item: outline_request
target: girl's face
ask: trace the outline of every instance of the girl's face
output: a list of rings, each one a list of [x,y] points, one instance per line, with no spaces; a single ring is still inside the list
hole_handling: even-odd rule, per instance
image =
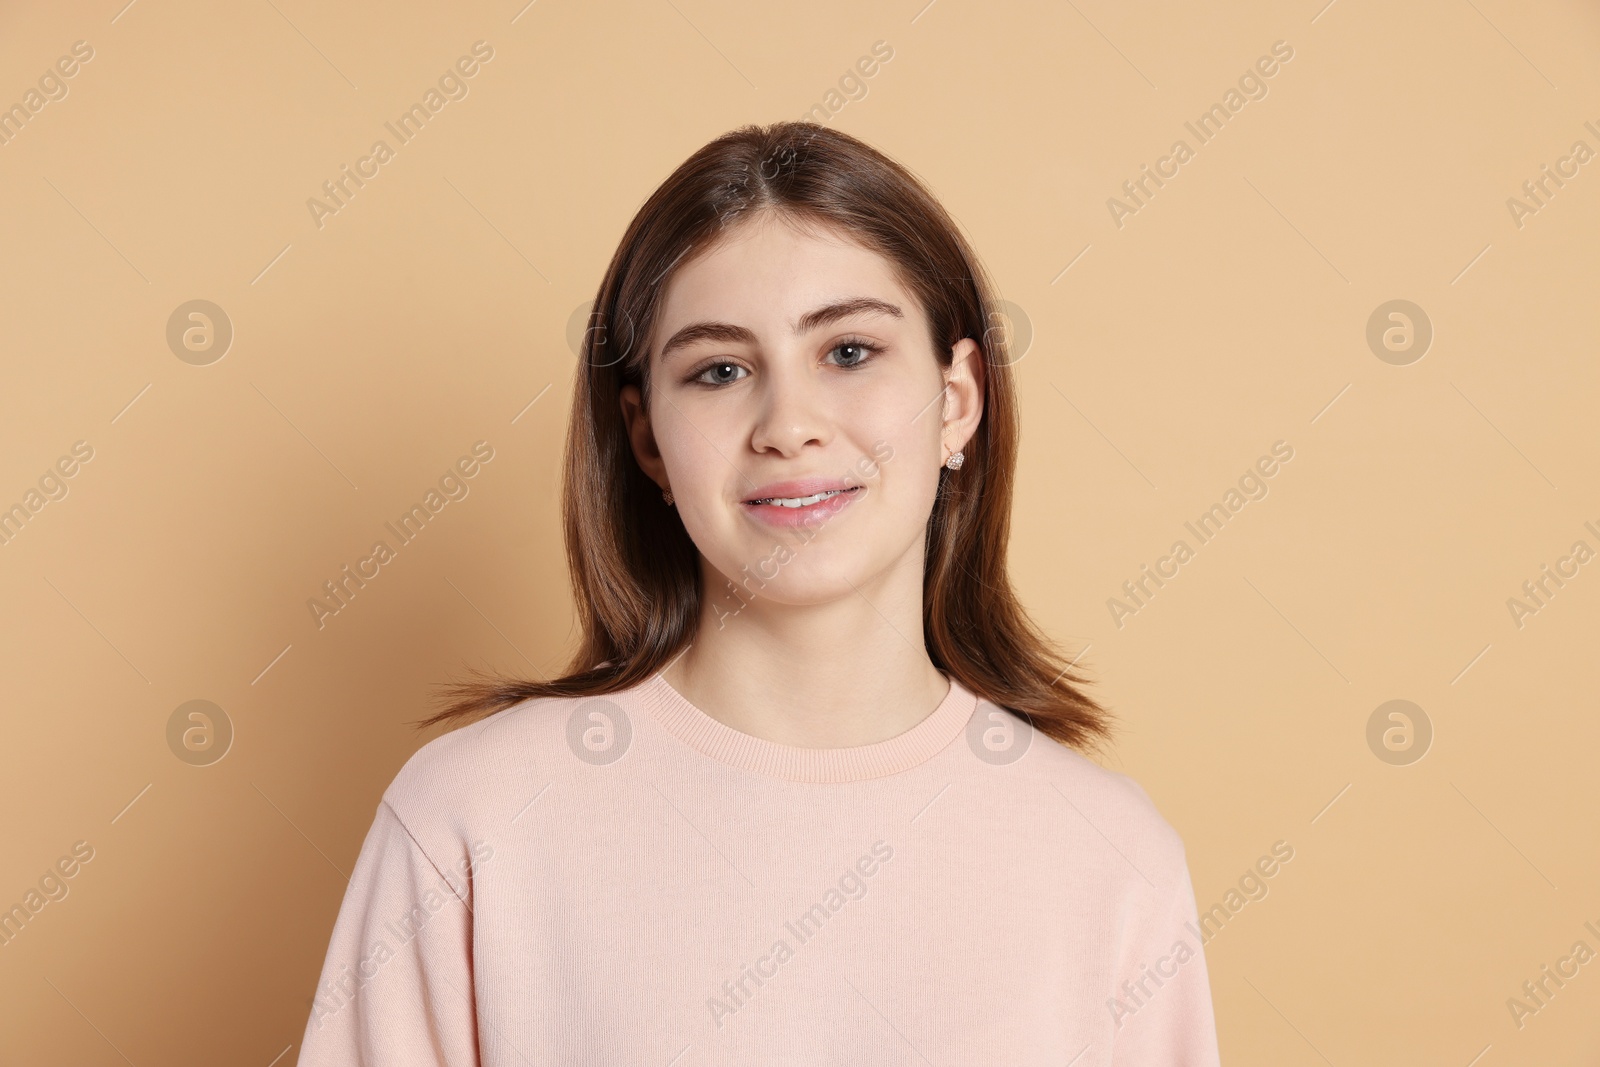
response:
[[[753,596],[797,605],[853,596],[897,568],[908,567],[920,592],[925,532],[944,460],[972,437],[982,410],[981,358],[975,340],[958,342],[950,371],[939,365],[923,308],[896,278],[888,260],[830,231],[818,236],[802,232],[774,213],[764,212],[738,225],[716,246],[679,267],[666,288],[650,342],[652,396],[648,416],[640,408],[639,388],[626,385],[621,398],[635,457],[655,483],[670,490],[687,532],[710,567],[705,592],[733,610]]]

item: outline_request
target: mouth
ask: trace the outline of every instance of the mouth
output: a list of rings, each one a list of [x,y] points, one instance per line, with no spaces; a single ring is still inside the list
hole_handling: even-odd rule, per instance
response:
[[[764,486],[757,490],[758,494],[742,502],[745,513],[757,522],[776,527],[809,527],[832,521],[834,517],[865,495],[865,486],[849,484],[841,480],[810,479]]]
[[[745,501],[747,505],[767,505],[793,509],[799,509],[812,506],[837,495],[856,492],[860,487],[852,487],[845,489],[827,490],[801,497],[776,497],[758,498]]]

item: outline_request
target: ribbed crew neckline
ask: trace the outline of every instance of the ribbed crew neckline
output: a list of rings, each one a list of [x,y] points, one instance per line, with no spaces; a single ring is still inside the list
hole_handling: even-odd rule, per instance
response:
[[[672,735],[706,756],[743,769],[782,779],[812,783],[841,783],[875,778],[902,772],[923,763],[947,747],[964,730],[976,708],[977,697],[952,676],[944,674],[951,685],[945,697],[927,717],[900,735],[867,745],[838,748],[811,748],[778,743],[739,731],[710,716],[676,690],[659,670],[640,686],[638,699]]]

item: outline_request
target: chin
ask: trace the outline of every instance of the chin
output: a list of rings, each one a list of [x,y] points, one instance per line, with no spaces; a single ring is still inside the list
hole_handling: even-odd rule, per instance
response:
[[[720,593],[713,588],[713,595],[736,604],[735,597],[748,601],[754,597],[774,603],[798,606],[827,602],[852,595],[873,577],[873,571],[857,553],[834,551],[832,547],[813,544],[787,545],[780,541],[750,559],[716,569],[726,580]],[[730,591],[725,583],[731,583],[734,588]]]

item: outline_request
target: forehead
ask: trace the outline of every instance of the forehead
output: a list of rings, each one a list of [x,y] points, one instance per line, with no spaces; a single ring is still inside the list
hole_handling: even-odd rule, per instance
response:
[[[778,329],[785,333],[804,312],[837,300],[873,296],[905,308],[913,322],[921,316],[911,314],[917,303],[901,284],[892,263],[882,255],[855,242],[835,228],[798,224],[769,211],[742,223],[673,272],[664,293],[654,333],[659,340],[690,321],[717,320],[737,322],[757,330]]]

